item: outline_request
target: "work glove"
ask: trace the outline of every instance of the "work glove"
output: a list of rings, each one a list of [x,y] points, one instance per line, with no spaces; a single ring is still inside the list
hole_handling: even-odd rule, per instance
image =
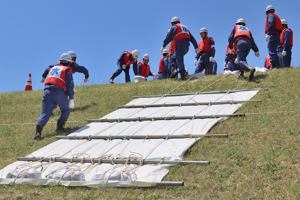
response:
[[[236,64],[240,63],[239,62],[237,58],[236,58],[234,62]]]
[[[42,79],[40,81],[42,84],[45,80],[45,79],[43,76]]]
[[[195,60],[194,63],[195,66],[197,66],[197,62],[199,61]]]
[[[210,57],[209,60],[209,62],[213,62],[214,61],[214,57]]]
[[[228,69],[227,63],[225,61],[224,66],[224,71]]]
[[[287,54],[286,50],[285,52],[284,50],[282,53],[282,56],[286,56]]]
[[[122,67],[125,71],[126,68],[126,65],[124,64],[123,63]]]
[[[230,54],[234,54],[234,49],[230,49]]]
[[[84,83],[87,83],[89,81],[88,78],[84,78]]]
[[[255,56],[258,57],[260,56],[260,53],[259,52],[255,52]]]
[[[69,107],[72,109],[74,109],[75,106],[74,99],[70,99],[69,104],[70,102]]]
[[[199,54],[200,52],[200,51],[197,47],[194,51],[194,53]]]
[[[157,74],[153,73],[152,72],[152,76],[155,76]]]
[[[160,49],[161,53],[162,53],[165,48],[166,47],[161,47],[161,51]]]
[[[266,35],[266,41],[269,41],[271,36],[270,35]]]

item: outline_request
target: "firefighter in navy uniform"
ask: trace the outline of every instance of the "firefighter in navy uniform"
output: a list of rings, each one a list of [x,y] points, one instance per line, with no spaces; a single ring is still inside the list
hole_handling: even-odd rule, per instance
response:
[[[155,76],[155,74],[151,72],[149,62],[149,56],[148,54],[144,54],[143,59],[143,61],[139,62],[137,66],[137,75],[144,76],[142,77],[148,78],[148,76]]]
[[[278,54],[280,62],[281,67],[290,67],[291,63],[292,50],[293,44],[293,33],[292,29],[288,28],[288,23],[285,19],[281,20],[283,30],[280,36],[280,42],[278,48]]]
[[[163,53],[163,55],[161,59],[160,58],[158,73],[159,74],[157,78],[157,80],[167,79],[170,75],[170,72],[168,66],[169,68],[169,57],[168,53],[169,51],[168,49],[164,49],[162,53]]]
[[[42,111],[39,117],[36,128],[36,134],[34,138],[36,140],[41,138],[43,128],[47,123],[51,115],[54,108],[58,105],[62,112],[60,117],[57,122],[56,131],[65,131],[64,125],[68,118],[70,114],[71,108],[74,108],[74,84],[70,65],[72,61],[71,57],[67,52],[61,55],[59,64],[53,67],[49,71],[48,76],[46,80],[42,104]]]

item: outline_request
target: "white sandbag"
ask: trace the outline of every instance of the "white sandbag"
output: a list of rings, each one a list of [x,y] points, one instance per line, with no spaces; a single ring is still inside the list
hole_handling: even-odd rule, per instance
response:
[[[146,78],[142,76],[135,76],[134,80],[135,79],[134,83],[135,82],[136,83],[142,81],[146,81]]]
[[[49,176],[50,179],[53,179],[67,181],[85,181],[85,176],[83,172],[72,168],[63,168],[65,169],[58,170],[51,174]]]
[[[130,181],[131,179],[131,175],[127,172],[122,172],[122,173],[118,171],[110,171],[106,173],[105,174],[103,177],[103,172],[98,173],[94,175],[93,176],[91,180],[94,181],[108,180],[113,181]]]
[[[14,170],[13,170],[8,173],[6,177],[7,178],[32,178],[37,179],[41,178],[41,172],[36,170],[37,169],[31,168],[22,168]]]
[[[270,69],[265,68],[255,67],[255,71],[256,70],[255,72],[264,72],[268,71]]]
[[[224,73],[221,73],[225,75],[228,74],[238,74],[239,72],[239,70],[232,71],[228,70],[225,70]]]
[[[192,74],[188,77],[192,79],[197,79],[202,77],[206,75],[202,73],[198,73],[196,74]]]

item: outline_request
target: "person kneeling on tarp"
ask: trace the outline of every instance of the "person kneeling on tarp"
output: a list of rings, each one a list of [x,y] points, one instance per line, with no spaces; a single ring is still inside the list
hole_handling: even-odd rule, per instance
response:
[[[149,76],[155,76],[155,74],[150,71],[150,67],[148,63],[149,63],[149,56],[148,54],[144,54],[143,59],[143,61],[139,62],[137,66],[137,74],[138,76],[142,76],[146,78]]]
[[[53,67],[49,70],[48,76],[46,80],[42,104],[42,111],[39,117],[36,128],[36,134],[34,138],[36,140],[40,139],[43,127],[46,125],[51,115],[54,108],[58,105],[62,112],[60,117],[57,122],[57,126],[56,131],[65,131],[64,127],[63,127],[68,118],[70,114],[71,108],[74,108],[74,84],[70,65],[72,61],[71,56],[67,53],[63,53],[60,58],[60,64]]]
[[[159,65],[158,75],[157,80],[167,79],[170,75],[170,71],[168,70],[169,62],[169,58],[168,54],[169,50],[168,49],[164,49],[163,52],[163,56],[160,60]]]

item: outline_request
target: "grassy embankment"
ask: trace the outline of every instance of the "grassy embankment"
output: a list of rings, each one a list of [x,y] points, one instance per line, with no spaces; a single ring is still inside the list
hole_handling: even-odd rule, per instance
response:
[[[178,165],[172,168],[163,181],[185,181],[185,187],[130,188],[102,188],[98,189],[80,188],[68,188],[60,186],[36,187],[28,185],[0,186],[0,199],[91,199],[107,199],[111,198],[126,199],[222,199],[248,199],[252,198],[273,199],[295,199],[300,198],[300,114],[300,68],[291,68],[271,71],[267,73],[256,74],[254,82],[242,84],[238,89],[263,88],[269,88],[269,91],[262,91],[252,99],[263,99],[263,102],[246,103],[239,109],[237,113],[265,113],[237,118],[231,118],[215,126],[209,133],[214,134],[229,133],[229,138],[203,138],[191,148],[185,156],[183,160],[208,160],[212,163],[207,166],[200,166],[192,165],[184,166]],[[117,105],[123,105],[132,100],[131,95],[150,95],[167,93],[182,82],[167,80],[161,82],[155,81],[134,84],[96,85],[76,87],[75,102],[76,107],[71,114],[67,126],[75,130],[87,124],[84,120],[100,117],[115,110]],[[54,131],[56,121],[60,114],[57,108],[49,121],[43,132],[44,140],[34,142],[35,124],[13,125],[0,125],[0,169],[15,161],[18,156],[25,156],[38,149],[56,140]],[[36,123],[41,110],[41,105],[43,90],[36,91],[7,93],[0,94],[0,124]],[[211,76],[188,82],[173,93],[179,93],[200,91],[208,85],[220,78],[220,76]],[[235,79],[235,75],[230,75],[205,90],[206,91],[233,89],[243,81]],[[282,112],[280,113],[266,113],[268,112]]]

